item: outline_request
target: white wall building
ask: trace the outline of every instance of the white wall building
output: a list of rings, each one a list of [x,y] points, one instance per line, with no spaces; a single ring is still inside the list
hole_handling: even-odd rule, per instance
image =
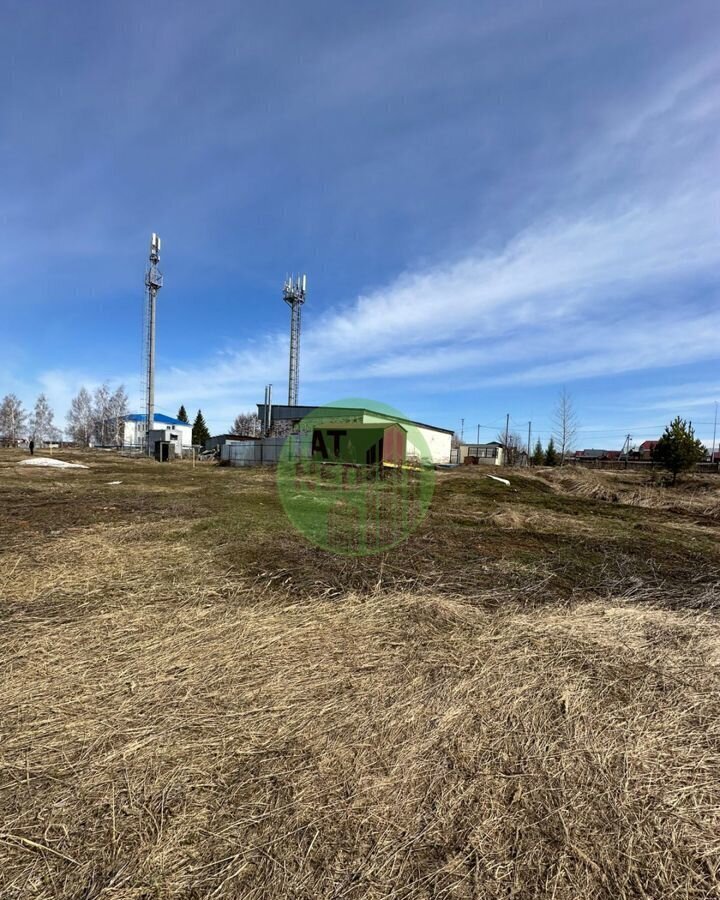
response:
[[[490,442],[483,444],[462,444],[459,449],[459,461],[461,464],[465,462],[466,457],[473,457],[476,461],[478,465],[489,465],[500,466],[504,464],[504,447],[498,442]]]
[[[155,414],[153,418],[153,436],[155,440],[162,439],[175,444],[175,453],[178,457],[192,448],[192,425],[162,414]],[[123,447],[139,447],[144,444],[146,428],[146,414],[130,414],[125,417],[123,441]]]
[[[451,455],[452,431],[408,420],[398,419],[397,421],[407,428],[407,458],[424,457],[429,453],[432,462],[436,464],[449,464]],[[396,421],[390,417],[367,410],[363,410],[362,422],[366,424],[375,422]],[[421,447],[416,447],[413,438],[419,443]],[[426,446],[422,447],[423,440]]]

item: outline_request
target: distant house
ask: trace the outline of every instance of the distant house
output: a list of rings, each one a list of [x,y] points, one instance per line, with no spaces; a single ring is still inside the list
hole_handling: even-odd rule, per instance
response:
[[[574,455],[575,459],[590,460],[615,460],[619,459],[621,455],[621,451],[600,449],[585,449],[576,451]]]
[[[637,454],[638,458],[643,459],[652,460],[655,448],[659,442],[658,440],[646,440],[638,447]]]
[[[601,449],[597,449],[587,448],[589,449],[580,450],[575,452],[575,456],[576,458],[600,460],[605,458],[608,451]]]
[[[461,444],[459,450],[459,460],[461,464],[472,464],[501,466],[504,462],[504,450],[503,446],[500,442],[494,441],[489,443],[477,444]]]

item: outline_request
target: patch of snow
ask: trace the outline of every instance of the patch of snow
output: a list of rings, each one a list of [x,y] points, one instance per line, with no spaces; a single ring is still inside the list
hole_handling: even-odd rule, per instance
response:
[[[38,457],[32,457],[22,460],[18,464],[20,465],[46,467],[65,468],[81,468],[86,469],[90,467],[77,463],[70,463],[56,458]]]

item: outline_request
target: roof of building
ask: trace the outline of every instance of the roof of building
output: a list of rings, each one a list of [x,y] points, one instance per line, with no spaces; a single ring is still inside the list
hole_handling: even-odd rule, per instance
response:
[[[652,450],[658,444],[659,440],[646,440],[640,445],[639,450]]]
[[[403,417],[368,408],[356,407],[351,408],[308,406],[310,405],[294,406],[272,404],[271,409],[273,421],[278,420],[299,420],[319,409],[326,409],[341,420],[341,416],[362,413],[386,417],[387,419],[412,425],[416,427],[425,428],[453,435],[452,429],[447,429],[419,422]],[[257,403],[259,417],[262,421],[265,404]]]
[[[261,436],[255,435],[220,434],[218,435],[213,435],[205,442],[214,441],[222,441],[226,443],[254,441],[262,440]]]
[[[362,423],[363,422],[346,422],[334,420],[325,421],[318,419],[314,424],[320,430],[343,430],[370,431],[389,428],[395,425],[407,433],[407,429],[399,422],[394,421]]]
[[[153,422],[166,424],[176,426],[183,426],[192,427],[190,423],[158,413],[155,413],[153,417]],[[124,417],[126,421],[141,422],[146,422],[146,414],[142,413],[131,413]]]
[[[465,443],[461,446],[468,447],[484,447],[482,448],[491,447],[501,447],[504,445],[500,442],[496,441],[492,441],[483,443],[473,442]]]

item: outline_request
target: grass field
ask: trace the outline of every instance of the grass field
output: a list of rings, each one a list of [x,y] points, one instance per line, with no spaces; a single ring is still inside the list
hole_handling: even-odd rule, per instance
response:
[[[347,558],[312,547],[286,523],[271,472],[126,460],[112,454],[60,454],[90,467],[63,471],[16,466],[21,453],[0,450],[0,898],[392,898],[406,900],[493,898],[720,898],[720,478],[689,477],[675,490],[655,485],[644,475],[579,471],[508,472],[510,489],[468,468],[439,474],[430,514],[409,541],[381,557]]]

